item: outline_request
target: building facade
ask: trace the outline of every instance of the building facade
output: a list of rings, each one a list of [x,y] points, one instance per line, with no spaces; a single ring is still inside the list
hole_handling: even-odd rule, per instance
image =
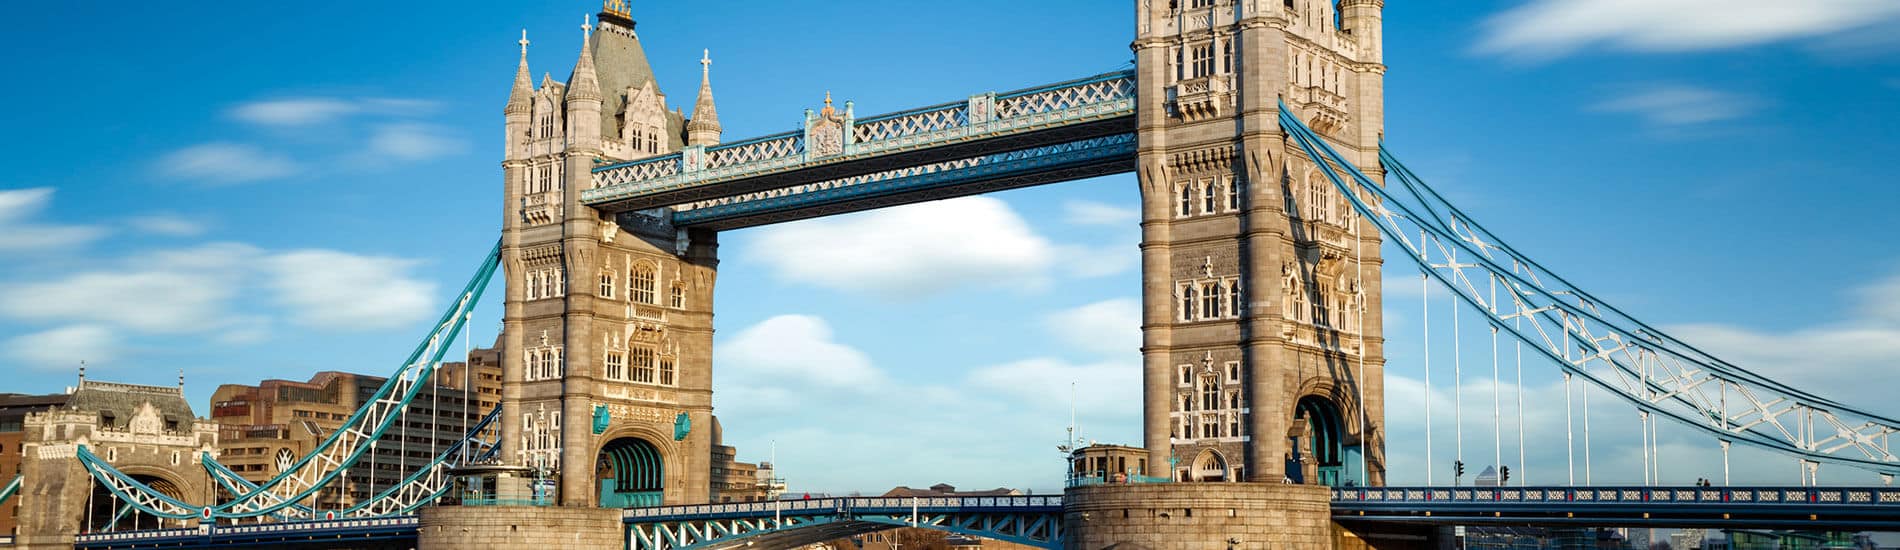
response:
[[[265,380],[256,385],[223,385],[212,396],[212,420],[220,425],[221,463],[252,482],[262,482],[274,477],[317,446],[371,398],[387,378],[331,371],[318,373],[308,381]],[[472,369],[465,363],[447,363],[435,373],[436,383],[423,388],[407,410],[355,465],[345,471],[344,482],[322,489],[309,504],[323,506],[352,505],[391,488],[465,437],[469,427],[493,409],[500,394],[500,381],[493,361],[496,354],[491,348],[471,352]],[[465,380],[473,385],[466,394],[462,388]]]
[[[22,474],[24,451],[24,422],[27,415],[45,412],[65,405],[70,398],[70,393],[41,395],[0,394],[0,484],[8,482]],[[7,500],[0,508],[0,533],[18,535],[17,528],[21,499],[16,498]]]
[[[1282,101],[1366,172],[1378,177],[1377,149],[1382,128],[1381,0],[1185,0],[1162,3],[1138,0],[1135,51],[1139,85],[1137,173],[1142,197],[1144,432],[1149,466],[1171,465],[1165,476],[1184,481],[1383,483],[1383,352],[1380,310],[1380,237],[1278,127]]]
[[[710,59],[701,57],[702,77],[691,118],[669,105],[650,68],[625,1],[608,0],[587,34],[569,80],[560,83],[545,74],[536,87],[527,64],[527,40],[505,109],[502,263],[507,283],[501,360],[504,456],[510,463],[542,468],[559,480],[559,503],[572,506],[620,506],[709,502],[718,490],[712,473],[716,460],[712,435],[712,305],[717,243],[713,232],[676,230],[661,211],[607,216],[580,203],[580,191],[591,185],[591,169],[599,163],[632,160],[717,143],[721,135],[710,88]]]

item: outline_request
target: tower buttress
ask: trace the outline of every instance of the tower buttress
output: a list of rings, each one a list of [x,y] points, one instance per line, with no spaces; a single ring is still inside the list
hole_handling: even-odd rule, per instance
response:
[[[686,127],[686,137],[687,145],[713,145],[719,143],[722,131],[717,114],[710,84],[710,59],[709,50],[704,52],[701,62],[702,68],[702,81],[695,104],[693,115]]]

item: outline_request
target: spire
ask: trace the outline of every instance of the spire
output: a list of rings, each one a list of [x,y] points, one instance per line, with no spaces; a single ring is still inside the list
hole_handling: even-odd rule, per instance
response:
[[[518,43],[521,49],[520,58],[510,97],[504,112],[508,114],[525,113],[530,112],[530,98],[533,92],[533,86],[527,60],[527,47],[529,43],[524,28]]]
[[[712,145],[718,143],[722,130],[718,119],[710,83],[710,62],[709,50],[704,50],[701,62],[702,68],[702,81],[694,108],[693,118],[687,123],[687,145]]]
[[[597,102],[602,99],[593,57],[591,35],[592,25],[590,16],[584,16],[582,50],[569,82],[566,96],[569,101],[580,100],[592,100]]]

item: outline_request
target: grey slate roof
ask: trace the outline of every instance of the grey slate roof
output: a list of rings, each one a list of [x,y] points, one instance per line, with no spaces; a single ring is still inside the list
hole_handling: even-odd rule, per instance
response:
[[[179,387],[152,386],[83,380],[71,395],[67,407],[78,410],[112,414],[114,429],[126,429],[142,403],[150,402],[167,422],[175,422],[181,431],[193,429],[195,415]]]

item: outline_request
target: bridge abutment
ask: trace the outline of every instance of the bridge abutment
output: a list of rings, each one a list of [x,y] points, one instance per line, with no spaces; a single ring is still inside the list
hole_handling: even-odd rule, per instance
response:
[[[1330,516],[1330,494],[1326,488],[1307,485],[1250,483],[1197,484],[1159,483],[1091,486],[1068,489],[1064,497],[1065,550],[1094,550],[1110,548],[1136,548],[1155,550],[1330,548],[1335,546],[1335,529]]]
[[[620,549],[625,547],[624,531],[618,509],[579,507],[488,506],[433,506],[420,509],[416,546],[421,549],[542,550],[555,549]]]

